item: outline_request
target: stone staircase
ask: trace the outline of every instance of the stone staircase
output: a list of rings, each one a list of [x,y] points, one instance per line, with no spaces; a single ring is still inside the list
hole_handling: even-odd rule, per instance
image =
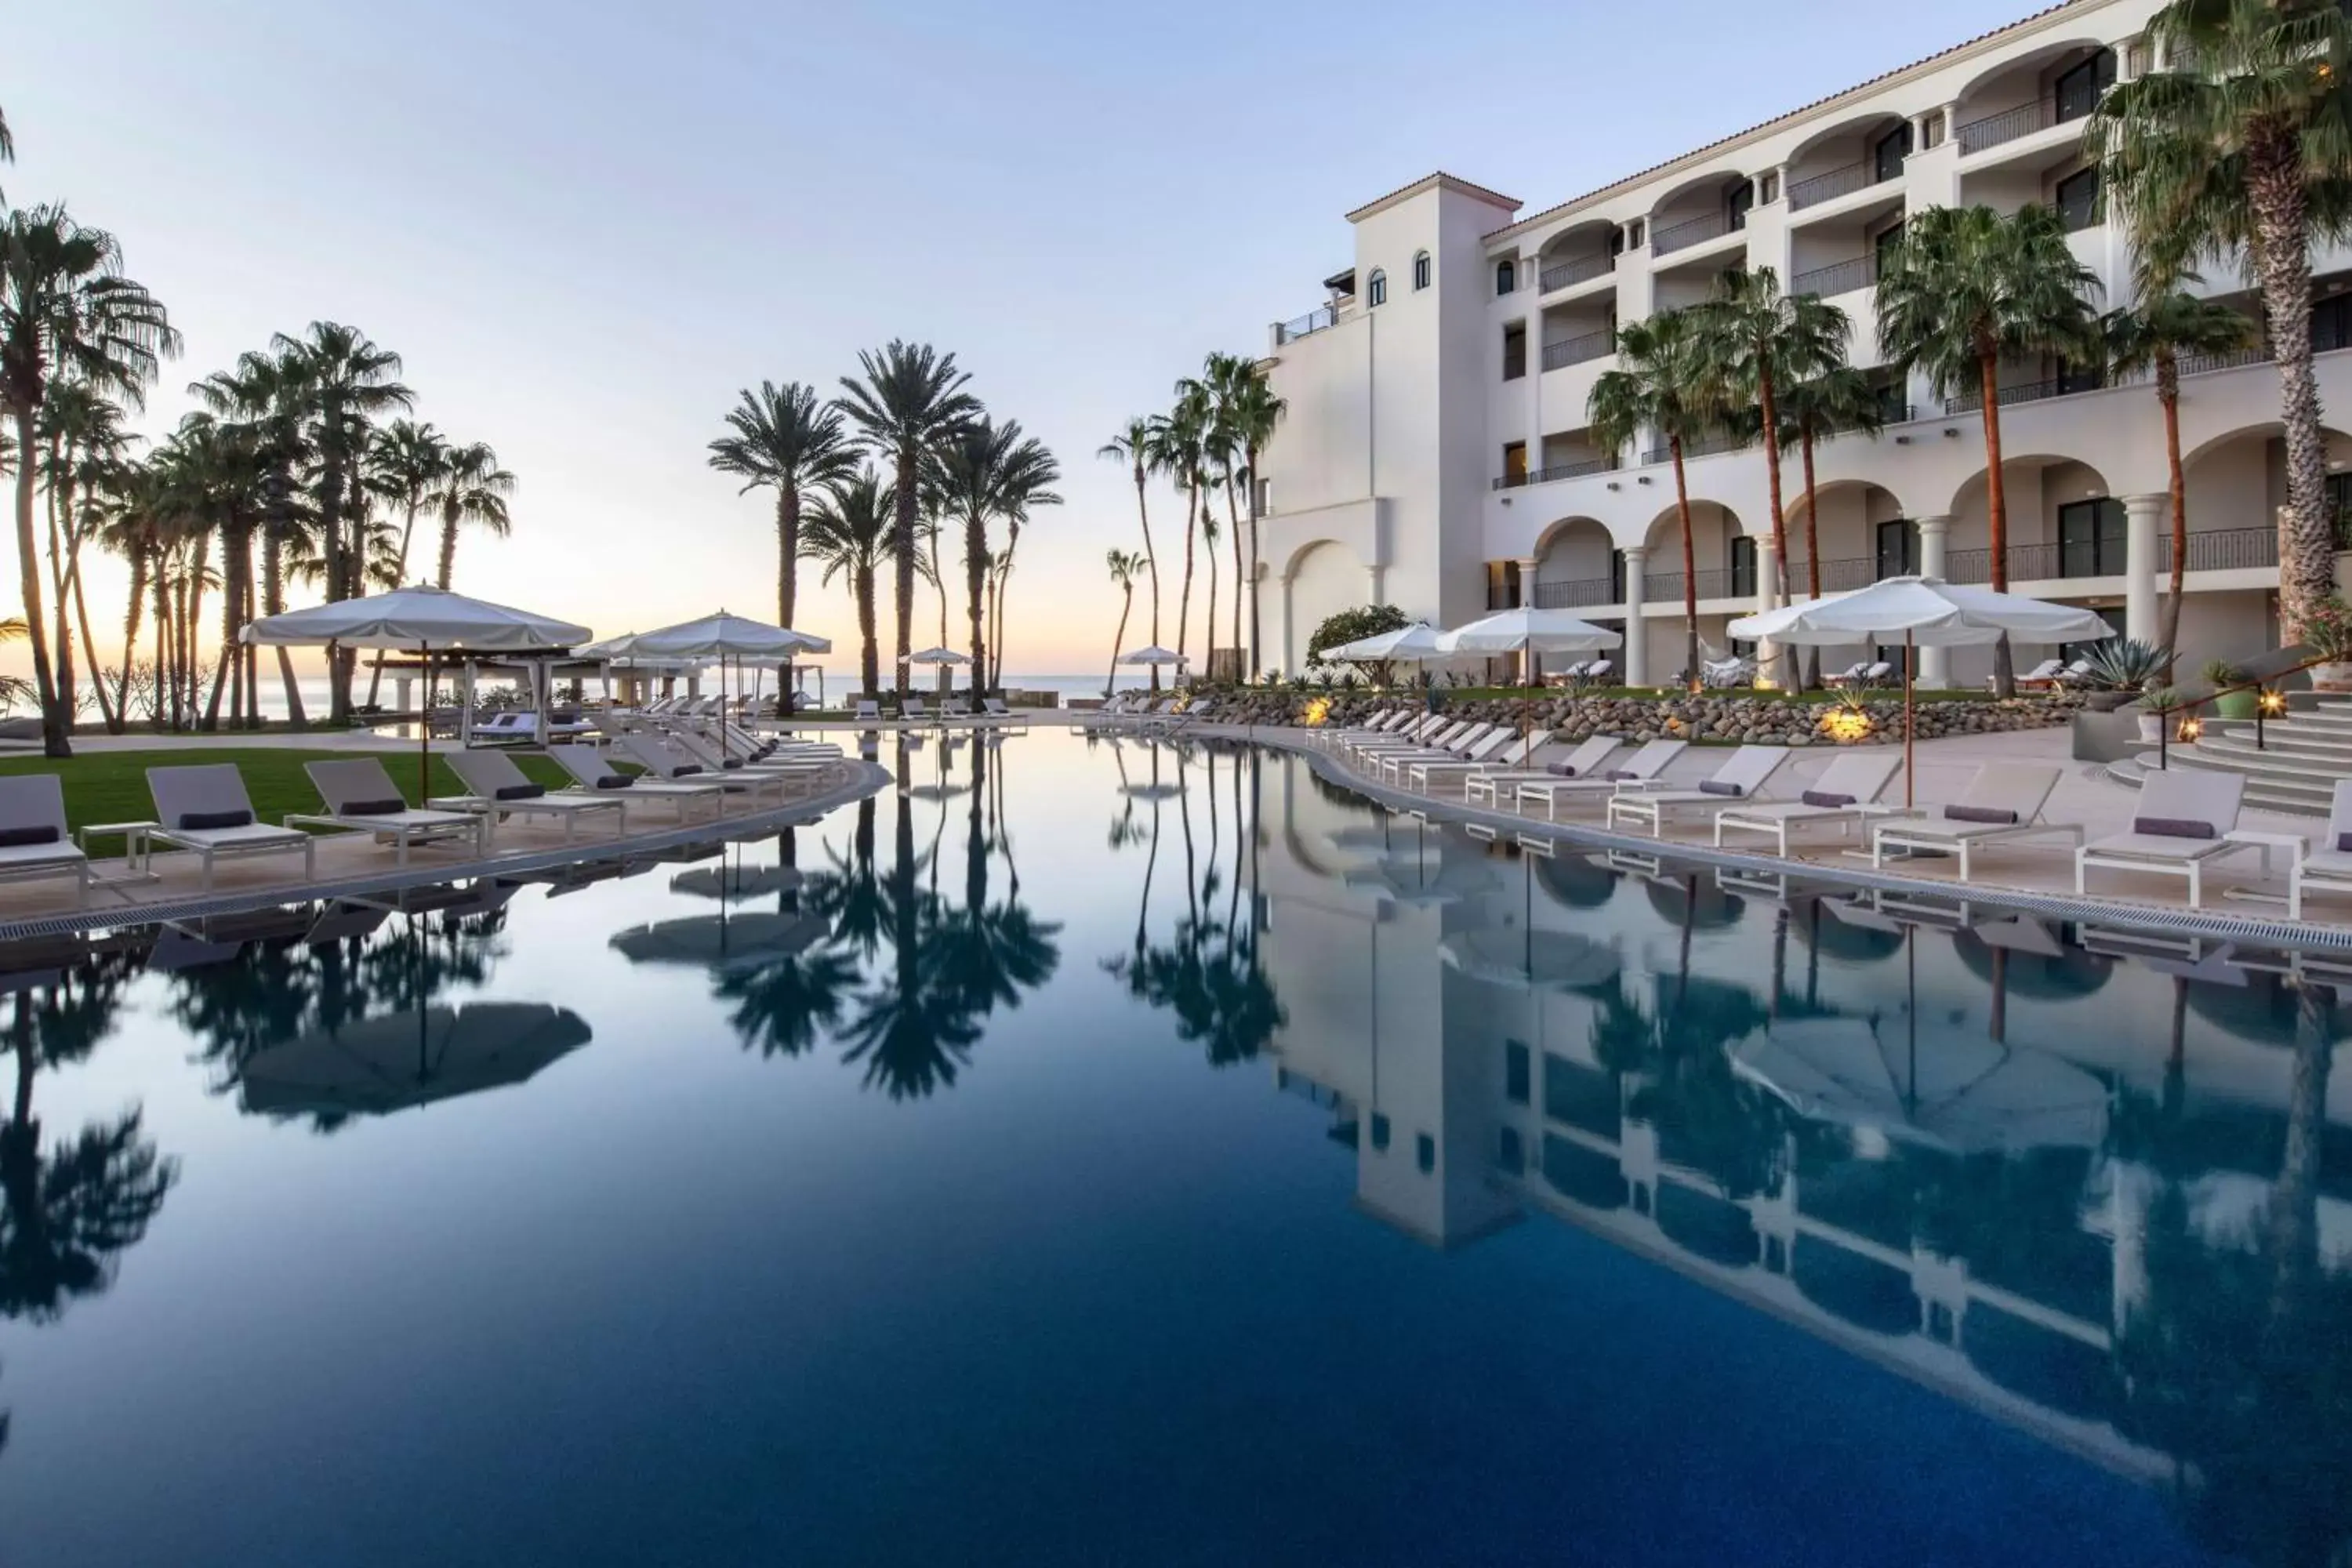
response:
[[[2244,802],[2248,807],[2320,817],[2327,816],[2336,783],[2352,776],[2352,698],[2328,698],[2263,723],[2263,747],[2257,749],[2255,721],[2206,719],[2198,742],[2170,747],[2171,764],[2242,773],[2248,778]],[[2136,755],[2142,767],[2155,767],[2158,754],[2152,748]]]

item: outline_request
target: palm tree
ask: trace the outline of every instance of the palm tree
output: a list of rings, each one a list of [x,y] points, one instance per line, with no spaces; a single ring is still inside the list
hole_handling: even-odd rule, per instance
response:
[[[17,448],[16,516],[20,580],[46,755],[68,756],[71,714],[62,705],[51,667],[34,530],[34,494],[37,475],[36,428],[55,384],[73,381],[137,407],[164,357],[177,353],[181,343],[162,304],[142,286],[121,274],[121,247],[110,234],[77,224],[61,205],[48,205],[8,213],[0,224],[0,410],[11,422]]]
[[[981,415],[979,401],[962,390],[970,376],[957,368],[954,355],[895,339],[882,350],[859,353],[862,379],[844,377],[836,406],[857,429],[859,441],[893,468],[893,525],[891,545],[896,563],[896,615],[897,691],[903,700],[908,688],[914,582],[919,569],[916,526],[920,477],[926,455],[951,431]]]
[[[403,524],[392,554],[394,586],[405,584],[416,518],[447,471],[452,448],[446,438],[431,424],[401,419],[373,434],[366,455],[366,485],[399,508]],[[385,654],[380,648],[373,660],[367,703],[373,708],[378,701]]]
[[[1109,676],[1107,679],[1106,697],[1109,696],[1115,689],[1118,655],[1124,645],[1125,634],[1132,602],[1136,576],[1149,566],[1147,557],[1114,548],[1106,552],[1106,562],[1111,579],[1122,591],[1122,608],[1116,634]]]
[[[993,662],[987,684],[1002,688],[1005,642],[1004,598],[1016,555],[1021,531],[1036,509],[1061,504],[1063,498],[1051,488],[1062,478],[1057,460],[1041,442],[1033,438],[1015,441],[1006,458],[998,487],[995,516],[1006,525],[1005,545],[994,561]]]
[[[1801,456],[1808,562],[1807,598],[1822,597],[1815,459],[1818,442],[1849,431],[1875,437],[1885,424],[1885,405],[1879,391],[1864,372],[1843,363],[1842,350],[1838,360],[1804,379],[1778,388],[1780,447],[1795,447]],[[1805,685],[1809,689],[1819,687],[1819,647],[1807,649]]]
[[[1042,443],[1026,436],[1016,420],[998,425],[983,416],[959,427],[932,452],[925,467],[924,489],[929,509],[961,525],[974,696],[994,684],[1002,666],[1001,617],[993,667],[987,631],[990,586],[993,580],[1000,595],[1020,525],[1033,508],[1060,502],[1050,488],[1059,478],[1058,465]],[[1003,552],[992,553],[988,540],[988,526],[992,520],[1007,523],[1010,535]]]
[[[709,467],[742,478],[741,494],[763,487],[774,489],[778,559],[777,596],[778,625],[791,627],[795,612],[800,521],[803,493],[849,476],[856,466],[838,409],[821,402],[815,387],[791,381],[781,387],[764,380],[758,390],[740,389],[738,405],[725,416],[731,433],[709,443]],[[789,689],[789,666],[781,680]]]
[[[265,490],[259,602],[264,616],[285,610],[285,584],[289,558],[310,549],[315,511],[303,493],[301,479],[312,458],[305,423],[310,400],[307,366],[291,356],[249,352],[240,356],[233,371],[216,372],[188,388],[207,411],[248,427],[263,463]],[[289,721],[299,727],[307,720],[289,651],[282,646],[275,650]],[[252,650],[247,650],[248,675],[257,668]],[[134,643],[137,611],[133,605],[131,619]],[[129,677],[128,652],[123,675]]]
[[[1180,598],[1178,635],[1174,647],[1180,654],[1186,651],[1189,633],[1189,605],[1194,569],[1194,530],[1201,509],[1201,493],[1207,468],[1213,398],[1206,385],[1190,377],[1177,383],[1175,404],[1169,414],[1160,417],[1154,426],[1160,466],[1185,488],[1185,551]]]
[[[1881,348],[1902,371],[1923,370],[1939,398],[1972,395],[1979,403],[1984,439],[1992,588],[2007,589],[2007,521],[2002,477],[1999,400],[2001,361],[2051,356],[2076,364],[2097,364],[2103,353],[2089,297],[2101,285],[2070,248],[2065,220],[2054,208],[2033,203],[2005,218],[1988,206],[1931,208],[1914,216],[1881,265],[1876,295],[1876,326]],[[2014,695],[2011,647],[2005,636],[1995,647],[1997,695]]]
[[[892,505],[879,475],[870,468],[851,478],[833,481],[816,499],[802,523],[801,555],[822,567],[822,582],[831,584],[837,575],[847,579],[856,607],[862,644],[861,668],[863,696],[880,696],[876,607],[877,573],[891,551],[894,526]]]
[[[2286,454],[2287,507],[2280,524],[2282,639],[2298,643],[2309,607],[2335,592],[2334,522],[2326,506],[2326,458],[2312,361],[2310,251],[2315,240],[2336,240],[2352,226],[2352,23],[2329,0],[2173,0],[2151,18],[2146,35],[2168,65],[2111,89],[2087,122],[2084,151],[2099,165],[2102,194],[2144,255],[2183,264],[2196,257],[2248,260],[2258,283],[2280,378]]]
[[[1156,557],[1149,520],[1147,487],[1149,478],[1159,469],[1152,421],[1145,416],[1132,417],[1113,439],[1099,448],[1097,456],[1120,463],[1129,469],[1137,499],[1145,561],[1150,579],[1150,639],[1156,646],[1160,637],[1160,595]],[[1150,674],[1151,689],[1157,691],[1159,682],[1158,667],[1153,666]]]
[[[68,713],[78,711],[74,635],[77,615],[84,646],[94,661],[96,646],[89,638],[87,605],[79,574],[80,551],[90,521],[88,497],[108,470],[122,461],[134,437],[123,427],[121,405],[80,382],[60,382],[52,386],[39,426],[41,476],[48,496],[47,542],[54,619],[53,633],[60,704]],[[103,715],[110,707],[103,683],[93,679]]]
[[[1695,552],[1684,458],[1685,444],[1717,417],[1721,399],[1706,371],[1695,322],[1688,311],[1666,310],[1622,327],[1618,333],[1619,366],[1597,377],[1587,406],[1593,439],[1606,450],[1616,450],[1648,429],[1665,439],[1673,468],[1680,525],[1685,622],[1685,679],[1697,690],[1700,663],[1696,626]],[[1643,635],[1640,626],[1630,626],[1629,637]]]
[[[1247,498],[1249,532],[1246,582],[1249,605],[1248,672],[1253,678],[1259,672],[1261,628],[1259,585],[1261,572],[1258,524],[1261,513],[1258,478],[1262,471],[1261,458],[1288,410],[1286,402],[1273,393],[1267,366],[1246,356],[1214,356],[1221,420],[1242,449]],[[1236,524],[1235,546],[1240,545]]]
[[[2172,545],[2169,593],[2160,642],[2168,649],[2177,649],[2187,554],[2185,489],[2179,422],[2179,363],[2181,356],[2221,355],[2247,346],[2258,337],[2254,323],[2236,310],[2171,287],[2147,293],[2135,305],[2111,310],[2101,321],[2109,366],[2119,378],[2152,373],[2164,423]]]
[[[1851,325],[1844,312],[1813,294],[1784,295],[1772,268],[1728,273],[1713,298],[1696,311],[1702,354],[1732,397],[1754,401],[1760,429],[1777,431],[1780,423],[1776,396],[1783,387],[1841,361]],[[1779,442],[1767,440],[1765,446],[1768,505],[1774,551],[1774,581],[1763,585],[1769,604],[1786,600],[1787,536]]]
[[[431,496],[441,523],[436,584],[445,590],[450,587],[460,524],[472,523],[496,538],[509,537],[511,525],[507,501],[514,490],[514,475],[501,468],[494,449],[487,443],[476,442],[452,447]]]
[[[1220,482],[1215,473],[1204,471],[1199,477],[1199,512],[1197,527],[1208,558],[1207,594],[1204,618],[1208,648],[1202,673],[1205,678],[1208,665],[1213,661],[1217,598],[1216,547],[1219,536],[1219,527],[1213,503]]]

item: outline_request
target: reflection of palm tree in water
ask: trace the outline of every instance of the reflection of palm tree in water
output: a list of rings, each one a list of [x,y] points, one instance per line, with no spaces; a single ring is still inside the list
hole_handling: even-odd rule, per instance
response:
[[[835,924],[824,941],[754,970],[721,973],[713,986],[716,997],[734,1004],[729,1020],[747,1049],[756,1047],[764,1056],[799,1057],[838,1026],[859,976],[858,967]],[[819,873],[803,883],[789,875],[782,880],[777,896],[777,914],[788,916],[804,910],[832,919],[843,904],[842,891],[834,885],[842,872]],[[778,865],[788,873],[797,871],[798,849],[795,830],[788,826],[778,833]]]
[[[84,1127],[69,1140],[42,1149],[40,1125],[33,1117],[33,1082],[38,1070],[82,1059],[110,1030],[129,963],[121,954],[98,958],[43,995],[22,990],[15,997],[12,1032],[16,1077],[9,1120],[0,1126],[0,1317],[54,1321],[75,1299],[100,1294],[110,1285],[118,1256],[142,1237],[177,1177],[176,1162],[162,1157],[145,1135],[140,1109]],[[7,1441],[8,1417],[0,1413],[0,1447]]]

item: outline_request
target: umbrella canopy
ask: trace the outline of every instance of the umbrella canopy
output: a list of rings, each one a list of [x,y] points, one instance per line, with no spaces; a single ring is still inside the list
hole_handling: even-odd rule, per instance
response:
[[[1450,902],[1496,889],[1500,884],[1495,873],[1481,862],[1441,857],[1426,861],[1406,854],[1393,854],[1370,866],[1355,867],[1343,873],[1344,885],[1407,905],[1432,905]]]
[[[2010,1047],[1978,1036],[1937,1030],[1914,1043],[1904,1021],[1894,1019],[1813,1018],[1783,1022],[1748,1036],[1732,1047],[1733,1068],[1809,1119],[1881,1130],[1889,1135],[1961,1153],[2062,1147],[2095,1148],[2105,1135],[2109,1093],[2099,1079],[2044,1052]]]
[[[828,923],[816,915],[752,912],[736,915],[702,915],[656,922],[618,933],[608,943],[634,963],[687,965],[721,973],[760,968],[803,951],[827,934]]]
[[[1496,655],[1525,651],[1538,653],[1580,651],[1621,647],[1624,639],[1621,634],[1585,621],[1563,610],[1524,606],[1496,613],[1439,635],[1438,645],[1445,654]]]
[[[1391,631],[1379,633],[1324,650],[1320,658],[1327,662],[1427,662],[1454,657],[1440,648],[1441,632],[1423,622],[1415,622]]]
[[[637,635],[629,639],[628,653],[669,658],[791,659],[803,654],[831,652],[832,645],[829,639],[730,614],[723,609],[711,616]]]
[[[1180,666],[1189,662],[1186,655],[1157,645],[1153,645],[1121,655],[1118,662],[1122,665],[1138,666]]]
[[[241,628],[241,641],[262,646],[317,646],[332,643],[344,647],[419,652],[511,652],[568,648],[589,640],[588,627],[421,584],[358,598],[334,602],[257,619]]]
[[[905,656],[901,662],[930,666],[961,666],[971,663],[970,657],[954,649],[942,647],[932,647]]]
[[[1540,928],[1510,929],[1489,927],[1449,934],[1439,945],[1444,963],[1462,973],[1489,983],[1523,989],[1584,989],[1615,981],[1622,966],[1617,950],[1578,934]]]
[[[710,866],[677,873],[669,882],[671,891],[702,898],[736,899],[779,895],[799,890],[805,883],[805,874],[792,867],[737,864],[723,867]]]
[[[1826,646],[1908,641],[1921,647],[1990,645],[2005,634],[2018,640],[2045,644],[2071,643],[2111,637],[2113,629],[2094,611],[1980,587],[1952,584],[1936,578],[1915,576],[1890,577],[1860,589],[1790,605],[1729,622],[1727,634],[1734,639]]]
[[[571,1010],[542,1004],[481,1002],[457,1007],[437,1006],[383,1015],[331,1031],[308,1036],[257,1054],[241,1074],[243,1109],[268,1114],[312,1113],[379,1114],[522,1082],[593,1038],[592,1029]]]

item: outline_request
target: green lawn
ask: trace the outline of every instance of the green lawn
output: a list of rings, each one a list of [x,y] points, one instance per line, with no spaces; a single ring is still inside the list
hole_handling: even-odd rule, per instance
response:
[[[308,762],[346,760],[363,753],[343,751],[222,747],[82,753],[61,761],[35,756],[0,758],[0,775],[48,773],[61,777],[69,825],[152,819],[154,811],[144,776],[148,767],[231,762],[238,766],[260,821],[275,824],[288,812],[319,811],[322,805],[302,767]],[[418,798],[415,753],[382,752],[387,772],[413,805]],[[572,782],[557,763],[543,756],[518,755],[515,760],[530,778],[551,787]],[[432,761],[429,795],[455,795],[465,791],[442,757]]]

